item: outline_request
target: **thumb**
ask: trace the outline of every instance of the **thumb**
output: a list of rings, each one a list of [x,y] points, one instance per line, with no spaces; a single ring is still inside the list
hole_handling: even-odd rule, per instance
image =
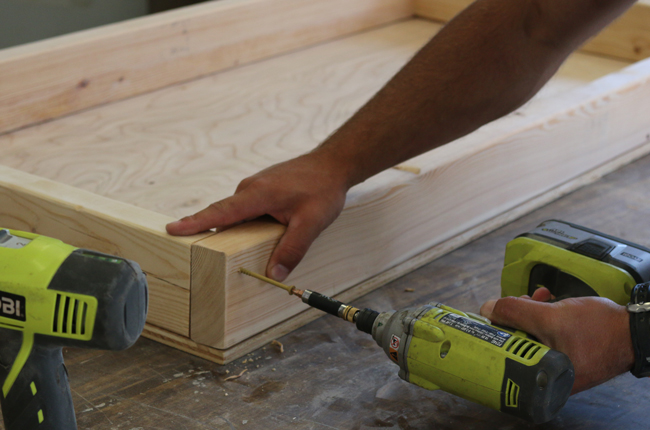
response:
[[[497,300],[491,300],[487,302],[482,306],[480,311],[482,315],[490,319],[493,323],[510,327],[521,330],[534,335],[543,327],[547,325],[549,320],[547,317],[552,310],[553,304],[545,303],[523,298],[511,297],[507,297]]]
[[[291,272],[301,261],[311,245],[321,232],[321,229],[310,223],[302,223],[292,220],[289,224],[284,234],[270,257],[267,269],[267,275],[273,279],[280,282],[284,281]]]

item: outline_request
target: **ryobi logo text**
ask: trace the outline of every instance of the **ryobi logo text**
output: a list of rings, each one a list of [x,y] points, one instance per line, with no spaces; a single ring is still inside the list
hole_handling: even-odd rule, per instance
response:
[[[5,292],[0,291],[0,317],[4,317],[22,321],[26,321],[25,304],[25,297]]]

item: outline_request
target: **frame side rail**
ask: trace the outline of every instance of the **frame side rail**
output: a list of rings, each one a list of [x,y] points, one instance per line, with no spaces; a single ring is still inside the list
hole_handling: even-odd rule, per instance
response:
[[[141,208],[113,200],[82,190],[0,165],[0,225],[11,228],[33,232],[54,237],[78,247],[83,247],[128,258],[138,262],[145,272],[178,287],[190,290],[190,249],[193,242],[213,234],[209,233],[186,237],[174,237],[166,234],[164,227],[172,218]]]

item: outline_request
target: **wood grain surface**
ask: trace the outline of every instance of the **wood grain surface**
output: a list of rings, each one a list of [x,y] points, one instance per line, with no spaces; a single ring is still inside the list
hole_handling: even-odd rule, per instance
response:
[[[21,170],[173,217],[187,215],[233,193],[240,180],[272,164],[288,159],[312,149],[338,127],[371,96],[439,29],[441,25],[421,20],[410,20],[219,74],[78,114],[0,137],[0,163]],[[566,64],[555,79],[537,96],[542,99],[578,86],[625,67],[626,63],[576,53]]]
[[[133,348],[123,352],[114,352],[68,349],[64,351],[80,429],[107,430],[123,429],[162,430],[282,430],[287,429],[308,430],[450,430],[455,429],[490,430],[578,430],[647,429],[647,405],[650,401],[649,381],[626,374],[595,388],[571,397],[556,419],[544,425],[533,425],[439,391],[430,392],[401,381],[397,375],[397,368],[365,333],[359,332],[350,324],[329,316],[323,317],[279,339],[284,347],[284,354],[269,344],[226,366],[220,366],[146,339],[139,340]],[[485,300],[499,296],[499,279],[506,242],[549,218],[563,219],[646,245],[650,245],[650,157],[646,157],[600,180],[527,215],[355,301],[355,305],[382,310],[416,306],[432,301],[439,301],[465,311],[476,311]],[[245,370],[239,379],[224,380]]]
[[[130,97],[163,87],[321,42],[410,16],[414,12],[409,0],[309,0],[219,0],[57,37],[0,51],[0,133],[76,112],[80,110]]]

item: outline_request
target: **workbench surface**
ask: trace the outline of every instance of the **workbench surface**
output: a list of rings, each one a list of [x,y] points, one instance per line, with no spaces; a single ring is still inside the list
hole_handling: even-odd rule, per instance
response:
[[[628,374],[588,391],[572,397],[556,419],[542,426],[535,426],[442,392],[429,392],[398,379],[396,367],[365,333],[357,331],[353,325],[327,315],[278,340],[285,346],[282,354],[275,345],[269,345],[226,366],[220,366],[143,338],[125,353],[66,349],[65,354],[80,429],[110,430],[179,429],[484,429],[650,429],[645,412],[650,402],[648,380],[638,380]],[[650,244],[650,157],[646,157],[600,180],[503,227],[357,300],[355,305],[383,310],[413,306],[437,300],[462,310],[476,312],[484,301],[499,296],[499,278],[506,243],[517,234],[527,231],[546,219],[556,218],[577,223],[645,245]],[[227,377],[238,374],[245,369],[245,373],[238,379],[223,381]]]

